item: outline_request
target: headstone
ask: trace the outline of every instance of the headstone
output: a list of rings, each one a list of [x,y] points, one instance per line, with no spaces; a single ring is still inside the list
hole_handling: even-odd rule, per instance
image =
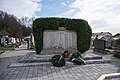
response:
[[[6,41],[4,36],[3,38],[2,36],[1,40],[1,44],[5,44],[6,42],[4,41]]]
[[[12,37],[11,40],[12,43],[16,43],[16,41],[14,37]]]
[[[105,45],[105,40],[97,39],[95,39],[93,43],[94,48],[93,51],[95,52],[97,52],[105,54],[108,52],[104,49],[106,48]]]

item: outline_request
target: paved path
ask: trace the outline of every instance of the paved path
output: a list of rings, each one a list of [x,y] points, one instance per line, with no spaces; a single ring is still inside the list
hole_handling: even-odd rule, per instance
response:
[[[51,65],[32,66],[28,67],[21,67],[7,68],[11,63],[15,62],[21,58],[21,56],[25,55],[25,54],[33,52],[31,53],[35,52],[33,51],[23,49],[26,47],[22,46],[20,47],[22,48],[19,48],[14,51],[7,51],[4,53],[0,55],[0,80],[97,80],[101,75],[109,73],[113,73],[120,72],[120,59],[117,59],[110,56],[105,55],[101,55],[106,57],[103,58],[108,58],[117,62],[114,63],[98,64],[82,65],[67,65],[63,67],[54,67]]]
[[[19,47],[21,48],[16,48],[15,50],[5,51],[4,53],[0,54],[0,73],[2,73],[10,64],[15,62],[19,59],[24,55],[28,53],[32,52],[34,51],[30,51],[26,50],[26,48],[27,50],[26,45],[22,45],[22,46]]]

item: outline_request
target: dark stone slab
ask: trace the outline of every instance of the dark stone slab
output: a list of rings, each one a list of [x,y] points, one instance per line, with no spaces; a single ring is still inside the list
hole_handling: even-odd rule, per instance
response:
[[[107,51],[104,49],[100,49],[94,48],[93,50],[94,52],[98,52],[103,54],[107,54]]]
[[[0,54],[4,53],[6,51],[0,51]]]
[[[108,60],[89,60],[84,62],[87,64],[103,64],[108,63],[112,63],[114,61]]]

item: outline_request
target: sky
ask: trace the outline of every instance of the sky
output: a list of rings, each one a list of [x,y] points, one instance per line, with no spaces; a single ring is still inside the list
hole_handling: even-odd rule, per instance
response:
[[[71,18],[82,19],[87,20],[92,29],[92,32],[109,32],[113,34],[120,33],[120,0],[0,0],[0,10],[4,11],[10,14],[13,14],[19,18],[24,17],[62,17]]]

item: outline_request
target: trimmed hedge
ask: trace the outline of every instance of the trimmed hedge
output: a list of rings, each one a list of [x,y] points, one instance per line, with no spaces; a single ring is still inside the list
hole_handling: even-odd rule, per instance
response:
[[[35,48],[38,55],[42,50],[43,48],[43,31],[46,30],[58,30],[60,26],[61,27],[64,27],[68,30],[73,30],[77,32],[77,50],[81,52],[82,53],[88,50],[90,46],[92,33],[91,29],[87,21],[81,19],[77,19],[61,18],[39,18],[35,20],[34,19],[32,28],[35,41]]]

